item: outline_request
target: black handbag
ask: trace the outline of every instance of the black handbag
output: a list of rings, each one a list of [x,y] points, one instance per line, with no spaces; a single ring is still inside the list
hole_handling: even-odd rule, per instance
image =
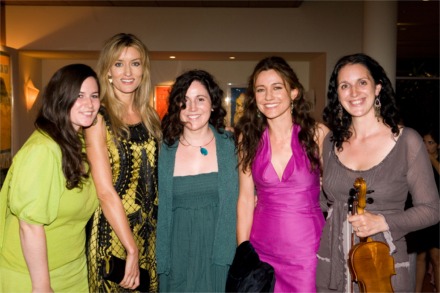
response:
[[[230,267],[228,272],[225,290],[227,292],[273,292],[275,284],[275,272],[273,267],[269,264],[260,260],[258,255],[254,248],[249,241],[245,241],[238,246],[231,266]]]
[[[126,261],[112,255],[104,260],[102,266],[102,274],[104,279],[110,281],[114,282],[118,284],[122,281],[125,273],[125,269]],[[139,267],[140,273],[140,284],[135,290],[142,292],[149,292],[150,281],[150,277],[148,271]]]

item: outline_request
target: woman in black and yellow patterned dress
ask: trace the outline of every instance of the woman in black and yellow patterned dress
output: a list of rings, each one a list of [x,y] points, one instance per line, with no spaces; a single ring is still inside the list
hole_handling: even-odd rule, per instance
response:
[[[158,281],[156,270],[155,246],[157,210],[157,166],[158,144],[161,138],[160,123],[156,111],[148,104],[151,85],[148,52],[144,44],[133,35],[120,33],[109,39],[105,44],[99,57],[97,69],[101,87],[101,107],[96,124],[89,128],[86,133],[87,154],[90,161],[92,174],[96,187],[100,205],[91,220],[88,247],[88,259],[90,292],[127,292],[138,291],[139,283],[147,281],[140,279],[140,268],[147,271],[150,281],[148,292],[158,292]],[[105,260],[111,256],[126,260],[124,277],[120,284],[104,279],[103,274]]]

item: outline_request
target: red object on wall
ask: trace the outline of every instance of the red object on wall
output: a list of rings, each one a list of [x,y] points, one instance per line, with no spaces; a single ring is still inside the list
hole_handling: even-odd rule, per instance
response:
[[[166,113],[167,113],[168,103],[168,98],[171,88],[171,86],[155,86],[155,108],[161,120]]]

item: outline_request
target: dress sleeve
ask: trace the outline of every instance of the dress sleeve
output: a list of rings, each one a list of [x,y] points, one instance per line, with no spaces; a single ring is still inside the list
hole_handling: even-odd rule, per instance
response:
[[[65,182],[61,167],[61,155],[49,147],[43,144],[27,146],[20,151],[14,161],[15,166],[13,172],[9,190],[9,204],[11,213],[17,216],[18,218],[31,224],[38,224],[47,225],[53,222],[57,217],[60,198],[64,188]]]
[[[410,232],[424,228],[435,224],[439,222],[439,197],[437,188],[435,182],[433,172],[426,149],[419,135],[414,131],[410,131],[408,137],[406,158],[408,166],[408,170],[406,178],[409,190],[411,194],[413,202],[413,207],[403,212],[399,213],[384,215],[395,240]],[[409,129],[404,130],[409,132]]]

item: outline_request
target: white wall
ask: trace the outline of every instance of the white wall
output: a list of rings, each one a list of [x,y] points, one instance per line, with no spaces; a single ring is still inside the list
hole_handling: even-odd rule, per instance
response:
[[[311,90],[316,94],[317,106],[315,116],[320,117],[320,112],[325,102],[326,83],[333,65],[340,56],[362,51],[363,27],[363,1],[309,1],[305,0],[300,8],[175,8],[127,7],[88,7],[6,6],[6,46],[16,49],[20,52],[27,51],[99,51],[105,39],[119,32],[127,32],[135,34],[143,40],[151,51],[216,52],[291,52],[295,53],[308,52],[324,53],[324,58],[319,58],[318,64],[312,64],[313,60],[289,60],[307,90]],[[152,79],[153,85],[170,82],[185,69],[200,68],[212,72],[226,92],[228,83],[244,84],[257,61],[166,61],[152,60]],[[31,72],[41,72],[35,84],[42,89],[56,69],[68,63],[81,62],[94,66],[97,60],[77,60],[73,59],[43,60],[39,69],[37,63],[22,57],[20,68],[25,69],[29,67]],[[29,133],[34,126],[25,119],[20,119],[20,124],[14,129]],[[23,136],[14,136],[20,138],[14,145],[19,148],[23,142]],[[18,92],[14,99],[22,99],[23,92]],[[316,72],[317,68],[326,73]],[[13,113],[17,116],[17,108]]]
[[[152,51],[197,51],[280,52],[327,52],[329,64],[333,64],[339,56],[360,51],[362,46],[363,1],[309,1],[305,0],[300,8],[190,8],[112,7],[58,7],[6,6],[6,46],[23,50],[99,50],[104,40],[118,32],[129,32],[138,35]]]

